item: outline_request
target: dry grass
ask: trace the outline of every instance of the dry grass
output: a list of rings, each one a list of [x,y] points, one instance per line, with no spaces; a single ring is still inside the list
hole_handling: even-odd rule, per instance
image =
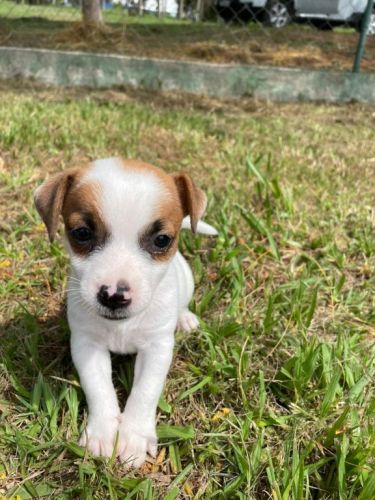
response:
[[[43,17],[5,18],[0,19],[0,45],[116,53],[134,56],[206,61],[224,63],[254,64],[317,69],[328,68],[338,70],[351,70],[358,41],[358,37],[353,30],[343,29],[332,32],[322,31],[303,25],[293,25],[281,30],[264,28],[255,24],[243,27],[222,25],[213,23],[201,24],[190,24],[186,22],[166,22],[150,17],[140,22],[138,18],[119,16],[111,18],[106,30],[87,31],[80,22],[71,22],[54,19],[53,11],[43,11]],[[363,71],[374,71],[375,37],[368,37],[366,49],[362,64]]]

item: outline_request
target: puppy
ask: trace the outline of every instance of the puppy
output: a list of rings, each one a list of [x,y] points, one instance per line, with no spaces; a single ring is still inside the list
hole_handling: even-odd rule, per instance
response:
[[[156,424],[155,420],[158,401],[171,363],[176,326],[188,332],[198,327],[198,319],[188,308],[194,289],[192,270],[177,249],[180,228],[190,226],[192,231],[215,235],[215,229],[200,220],[206,208],[206,197],[186,173],[167,174],[163,170],[139,161],[109,158],[95,161],[84,169],[71,169],[53,176],[36,189],[34,196],[36,207],[47,228],[50,240],[54,239],[60,215],[64,220],[66,245],[70,255],[71,267],[68,291],[68,319],[71,331],[71,352],[87,401],[89,411],[87,427],[80,439],[80,445],[87,447],[94,455],[112,456],[116,442],[116,454],[131,466],[139,467],[145,460],[147,453],[155,457],[157,449]],[[133,386],[124,410],[121,412],[111,377],[110,351],[118,353],[137,353]]]

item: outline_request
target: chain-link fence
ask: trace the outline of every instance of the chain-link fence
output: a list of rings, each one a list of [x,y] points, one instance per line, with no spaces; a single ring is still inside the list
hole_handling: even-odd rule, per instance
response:
[[[138,56],[282,66],[286,67],[323,68],[351,70],[358,44],[360,30],[367,8],[366,48],[362,61],[362,71],[375,71],[375,19],[374,0],[329,0],[103,0],[95,13],[95,3],[101,0],[0,0],[0,45],[98,51]],[[82,22],[82,13],[85,9],[103,20],[105,26],[88,30]]]

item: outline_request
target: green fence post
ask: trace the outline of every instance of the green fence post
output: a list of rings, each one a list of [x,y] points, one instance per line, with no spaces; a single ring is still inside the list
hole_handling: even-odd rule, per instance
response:
[[[364,50],[367,33],[372,12],[374,8],[374,0],[368,0],[367,6],[364,14],[361,21],[361,26],[359,39],[354,61],[352,72],[357,74],[360,70],[360,65]]]

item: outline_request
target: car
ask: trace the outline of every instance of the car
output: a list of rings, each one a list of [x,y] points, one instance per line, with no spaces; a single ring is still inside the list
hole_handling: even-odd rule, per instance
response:
[[[219,16],[225,21],[237,21],[246,23],[252,20],[257,20],[274,27],[281,28],[293,21],[308,21],[320,28],[325,29],[329,29],[337,25],[345,24],[359,29],[361,21],[367,5],[367,0],[216,0],[216,8]],[[374,9],[371,15],[368,34],[375,35],[375,3]]]

